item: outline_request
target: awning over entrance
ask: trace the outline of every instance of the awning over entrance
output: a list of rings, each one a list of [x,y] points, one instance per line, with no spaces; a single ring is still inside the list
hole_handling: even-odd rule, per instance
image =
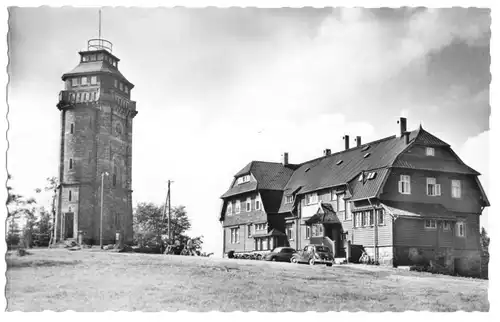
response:
[[[456,221],[457,217],[451,212],[446,209],[443,205],[439,204],[432,204],[413,202],[404,202],[384,201],[381,205],[384,209],[392,215],[398,217],[402,217],[420,219],[438,219],[452,221]]]
[[[316,214],[311,217],[304,222],[308,225],[316,223],[330,224],[334,224],[336,223],[340,224],[341,222],[338,217],[332,206],[332,205],[326,203],[322,204],[321,204]]]

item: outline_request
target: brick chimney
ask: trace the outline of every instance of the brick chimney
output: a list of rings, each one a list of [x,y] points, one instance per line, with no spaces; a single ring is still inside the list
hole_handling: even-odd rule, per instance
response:
[[[325,156],[327,156],[331,155],[331,149],[326,149],[323,151],[323,155]]]
[[[361,136],[357,136],[356,139],[357,147],[361,146],[362,142],[361,144],[362,140],[361,142]]]
[[[288,152],[285,152],[283,155],[283,165],[286,166],[289,164],[289,156]]]
[[[400,117],[400,120],[398,122],[400,125],[400,136],[402,137],[407,130],[407,119],[404,117]]]
[[[344,138],[345,144],[345,150],[348,150],[349,148],[349,135],[344,135],[343,140]]]

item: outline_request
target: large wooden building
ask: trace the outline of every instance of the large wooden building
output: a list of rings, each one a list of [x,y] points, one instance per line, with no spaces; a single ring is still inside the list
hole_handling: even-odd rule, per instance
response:
[[[480,266],[480,215],[489,202],[478,178],[480,174],[465,164],[455,153],[449,145],[420,127],[413,131],[406,131],[406,118],[400,118],[400,134],[362,145],[360,136],[356,138],[356,147],[349,147],[349,137],[345,135],[345,150],[333,154],[327,148],[322,157],[299,164],[290,164],[286,152],[281,163],[253,161],[236,174],[228,191],[222,195],[223,202],[220,218],[224,228],[223,251],[250,252],[270,250],[277,246],[289,245],[299,250],[312,243],[328,245],[335,252],[335,256],[350,259],[362,248],[374,261],[396,265],[406,265],[423,260],[434,260],[445,266],[463,273],[475,274]]]

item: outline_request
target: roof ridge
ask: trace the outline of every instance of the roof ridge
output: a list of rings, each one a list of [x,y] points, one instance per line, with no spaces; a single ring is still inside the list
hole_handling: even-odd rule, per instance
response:
[[[368,145],[376,144],[381,142],[396,138],[396,135],[392,135],[384,138],[373,141],[354,147],[344,150],[339,151],[329,155],[323,156],[313,159],[298,164],[299,167],[307,164],[324,158],[328,158],[333,157],[346,152],[353,151],[357,149],[362,148],[361,149]]]

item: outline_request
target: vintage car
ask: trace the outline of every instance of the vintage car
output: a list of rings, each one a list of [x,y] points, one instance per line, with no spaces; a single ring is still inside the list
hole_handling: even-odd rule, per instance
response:
[[[264,260],[269,261],[281,261],[290,262],[292,257],[296,250],[290,247],[277,247],[272,250],[272,252],[267,254],[264,258]]]
[[[325,264],[328,266],[333,266],[334,260],[331,250],[327,246],[319,245],[307,245],[304,249],[297,252],[291,258],[291,263],[307,263],[310,265],[321,264]]]

